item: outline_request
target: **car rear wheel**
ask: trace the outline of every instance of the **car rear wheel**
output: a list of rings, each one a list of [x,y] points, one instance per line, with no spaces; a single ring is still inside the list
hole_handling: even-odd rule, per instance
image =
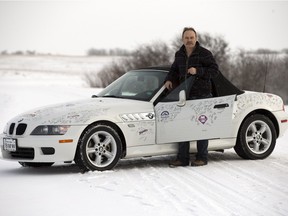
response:
[[[234,149],[239,156],[245,159],[263,159],[269,156],[273,151],[275,147],[276,141],[276,131],[274,126],[271,120],[267,117],[258,113],[247,118],[243,123],[239,131],[236,144]]]
[[[82,172],[98,170],[99,171],[109,170],[115,167],[119,160],[121,156],[122,149],[122,145],[121,140],[117,132],[111,127],[103,124],[95,125],[88,128],[83,134],[78,143],[75,158],[75,163],[78,165]]]

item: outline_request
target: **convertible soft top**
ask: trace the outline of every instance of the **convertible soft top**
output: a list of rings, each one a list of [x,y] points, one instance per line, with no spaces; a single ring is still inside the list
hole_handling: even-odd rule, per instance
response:
[[[216,78],[212,79],[213,93],[214,96],[216,97],[236,94],[237,95],[243,94],[244,92],[245,91],[241,90],[238,88],[233,84],[220,72],[218,76]],[[142,69],[157,70],[161,70],[169,72],[170,66],[151,66],[153,67],[141,68]]]

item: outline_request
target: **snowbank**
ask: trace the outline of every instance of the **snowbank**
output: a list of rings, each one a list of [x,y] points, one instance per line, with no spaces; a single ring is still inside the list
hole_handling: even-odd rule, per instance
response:
[[[21,167],[18,163],[0,160],[0,215],[11,216],[17,216],[88,215],[135,215],[140,216],[155,215],[159,216],[198,215],[226,216],[247,215],[288,215],[288,168],[288,130],[284,137],[277,140],[276,149],[268,159],[252,161],[239,158],[232,149],[223,153],[209,152],[209,165],[202,167],[191,167],[169,168],[166,164],[173,158],[169,156],[123,160],[113,171],[99,172],[91,172],[80,174],[78,168],[73,164],[57,164],[49,168],[34,169]],[[0,128],[1,132],[9,119],[23,111],[39,106],[89,97],[100,90],[88,88],[79,73],[49,73],[47,68],[40,73],[26,71],[0,70]],[[56,65],[52,67],[60,67]]]

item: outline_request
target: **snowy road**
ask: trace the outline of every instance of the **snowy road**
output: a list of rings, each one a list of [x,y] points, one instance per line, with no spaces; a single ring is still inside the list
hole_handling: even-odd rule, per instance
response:
[[[91,172],[84,174],[80,174],[78,169],[74,164],[68,165],[58,164],[50,168],[35,169],[31,168],[23,168],[16,163],[0,161],[0,201],[1,205],[0,214],[5,216],[14,215],[95,215],[99,214],[112,215],[116,214],[137,215],[242,215],[288,215],[288,191],[287,187],[288,173],[287,166],[288,162],[287,153],[288,148],[282,139],[279,143],[274,153],[264,161],[248,161],[240,159],[233,151],[228,151],[223,154],[215,152],[210,153],[208,166],[196,168],[192,167],[170,168],[166,165],[172,156],[122,161],[113,171],[101,172]]]
[[[276,148],[270,157],[264,160],[257,160],[253,161],[240,159],[232,149],[224,152],[209,152],[209,166],[199,167],[191,167],[169,168],[167,164],[174,157],[170,156],[125,160],[121,161],[114,170],[103,172],[91,172],[80,174],[78,168],[73,164],[57,164],[49,168],[23,168],[16,162],[0,160],[0,216],[27,216],[100,215],[138,215],[176,216],[195,215],[229,216],[258,215],[269,216],[288,215],[288,130],[283,137],[277,140]],[[38,76],[26,76],[27,71],[20,74],[10,74],[5,71],[5,75],[0,76],[0,127],[1,133],[6,122],[16,114],[28,109],[47,104],[88,97],[96,90],[84,87],[80,77],[50,74]],[[65,85],[60,80],[66,80]],[[53,83],[53,79],[59,81]]]

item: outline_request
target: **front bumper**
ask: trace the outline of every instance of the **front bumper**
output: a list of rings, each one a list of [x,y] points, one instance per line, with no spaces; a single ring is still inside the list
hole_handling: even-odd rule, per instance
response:
[[[34,136],[28,135],[23,137],[19,136],[8,136],[5,134],[0,134],[0,147],[2,154],[3,159],[20,161],[25,162],[61,162],[70,161],[74,160],[77,144],[83,128],[82,126],[72,126],[69,130],[65,135],[45,136]],[[16,151],[10,151],[4,150],[4,139],[11,139],[16,141],[17,145]]]

